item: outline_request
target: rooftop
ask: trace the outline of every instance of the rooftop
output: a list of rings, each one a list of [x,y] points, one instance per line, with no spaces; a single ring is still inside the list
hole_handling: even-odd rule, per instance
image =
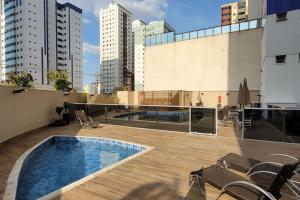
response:
[[[55,199],[146,199],[200,199],[200,191],[196,184],[190,189],[188,182],[188,176],[190,172],[216,163],[217,159],[230,152],[235,152],[243,155],[260,159],[270,154],[277,153],[285,153],[300,157],[300,146],[295,144],[288,144],[236,139],[232,138],[193,135],[183,133],[141,129],[107,125],[102,128],[95,129],[81,128],[72,125],[67,127],[57,128],[42,128],[20,136],[6,142],[0,146],[0,198],[2,198],[4,193],[8,176],[16,160],[28,149],[51,135],[59,135],[63,134],[72,135],[104,137],[132,142],[153,147],[152,150],[140,156],[110,170],[68,191],[63,193]],[[205,190],[208,197],[216,197],[217,191],[211,187],[205,186]],[[223,199],[233,199],[227,196]]]

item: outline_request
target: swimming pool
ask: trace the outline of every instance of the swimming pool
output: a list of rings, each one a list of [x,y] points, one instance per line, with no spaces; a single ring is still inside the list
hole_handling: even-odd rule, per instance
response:
[[[121,161],[128,159],[134,155],[138,155],[147,149],[147,147],[121,141],[102,138],[80,137],[58,136],[54,136],[45,141],[31,152],[24,160],[19,172],[19,176],[17,182],[16,194],[15,199],[20,200],[28,200],[40,198],[46,195],[84,178],[101,171]]]
[[[130,116],[131,121],[132,120],[136,120],[155,121],[170,122],[177,123],[188,122],[189,120],[189,112],[187,111],[181,111],[183,112],[177,111],[144,111],[140,112],[135,112],[117,115],[112,118],[119,119],[123,119],[128,120]]]

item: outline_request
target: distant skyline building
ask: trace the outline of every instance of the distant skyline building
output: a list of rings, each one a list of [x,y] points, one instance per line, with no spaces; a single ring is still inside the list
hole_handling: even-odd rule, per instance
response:
[[[144,89],[144,42],[145,38],[152,35],[170,32],[175,32],[175,30],[165,21],[164,20],[160,21],[154,21],[150,22],[147,24],[141,20],[135,20],[132,24],[134,47],[134,59],[134,90],[137,91],[143,91]]]
[[[132,26],[132,14],[122,6],[114,3],[110,3],[108,7],[100,10],[100,38],[101,80],[101,88],[103,93],[111,93],[115,87],[120,87],[124,86],[130,88],[128,89],[133,89],[134,80],[133,57],[133,52],[132,45],[133,47]]]
[[[250,0],[242,0],[239,2],[235,2],[227,4],[221,6],[221,23],[223,26],[241,22],[249,20],[248,19],[248,1]]]
[[[83,79],[82,75],[83,71],[82,54],[82,10],[70,3],[61,4],[54,0],[43,1],[35,0],[1,0],[1,8],[0,12],[1,16],[1,67],[0,80],[5,80],[8,73],[12,72],[16,73],[27,72],[32,75],[35,84],[40,85],[49,85],[47,74],[50,72],[60,70],[67,71],[73,88],[81,91],[83,88]]]

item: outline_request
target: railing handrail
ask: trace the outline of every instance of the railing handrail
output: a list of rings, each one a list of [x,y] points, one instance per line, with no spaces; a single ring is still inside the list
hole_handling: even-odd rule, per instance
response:
[[[172,32],[155,34],[149,36],[145,38],[144,43],[145,46],[148,47],[177,42],[194,39],[217,35],[242,31],[256,29],[263,28],[264,26],[264,22],[265,18],[257,18],[259,19],[254,19],[247,21],[240,22],[232,24],[216,26],[190,31],[179,33]],[[168,37],[166,42],[162,42],[162,36],[169,33],[173,34],[172,37],[172,41],[169,42],[169,38]],[[206,32],[208,30],[212,30],[212,34],[201,36],[199,38],[198,32],[202,31]],[[250,27],[250,22],[255,22],[257,23],[255,27]],[[246,24],[249,26],[245,29],[241,28],[241,24]],[[214,30],[218,28],[220,28],[220,33],[214,34]],[[227,31],[223,32],[223,27],[229,27],[229,31]],[[197,37],[191,37],[191,33],[194,33],[197,32]],[[160,42],[157,42],[156,37],[159,35],[161,39]],[[186,34],[188,34],[189,37],[186,39],[182,38],[184,37],[182,36]],[[234,26],[238,26],[238,30],[232,30],[232,26],[233,28]],[[152,45],[152,39],[155,38],[155,44],[153,43]],[[181,36],[181,39],[177,40],[177,36]],[[147,40],[149,40],[150,44],[147,44]]]
[[[286,111],[300,111],[300,108],[286,108],[282,107],[284,108],[244,108],[244,110],[280,110],[283,111],[281,110]]]
[[[189,106],[171,105],[143,105],[125,104],[112,104],[94,103],[71,103],[69,104],[80,105],[93,105],[110,106],[124,106],[141,107],[162,107],[179,108],[198,108],[207,109],[222,110],[222,108],[212,107],[193,106]],[[254,108],[244,107],[246,108],[242,108],[241,111],[246,110],[278,110],[295,111],[300,111],[300,108],[284,108],[286,107],[278,108]]]
[[[124,106],[141,107],[162,107],[179,108],[197,108],[208,109],[212,109],[216,110],[218,108],[210,107],[193,106],[184,106],[168,105],[142,105],[126,104],[109,104],[93,103],[71,103],[69,104],[80,105],[91,105],[112,106]]]

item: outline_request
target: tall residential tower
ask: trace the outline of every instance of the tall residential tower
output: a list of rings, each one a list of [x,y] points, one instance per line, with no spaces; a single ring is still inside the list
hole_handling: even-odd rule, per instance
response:
[[[133,89],[133,79],[134,81],[133,72],[134,72],[133,65],[132,57],[133,53],[132,47],[133,41],[131,23],[132,25],[132,17],[130,12],[118,4],[110,3],[107,9],[100,9],[100,39],[101,79],[101,88],[103,93],[112,93],[114,88],[124,86]]]
[[[170,32],[174,32],[175,31],[169,24],[164,21],[154,21],[147,24],[140,20],[136,20],[132,22],[132,27],[134,39],[134,71],[134,87],[135,91],[143,91],[144,89],[144,41],[146,37],[153,35]]]
[[[35,84],[40,85],[49,85],[47,74],[52,71],[63,70],[68,72],[73,87],[82,90],[82,10],[75,6],[69,3],[61,4],[54,0],[1,0],[1,48],[1,67],[0,80],[5,80],[8,73],[12,72],[16,73],[27,72],[32,75]]]

